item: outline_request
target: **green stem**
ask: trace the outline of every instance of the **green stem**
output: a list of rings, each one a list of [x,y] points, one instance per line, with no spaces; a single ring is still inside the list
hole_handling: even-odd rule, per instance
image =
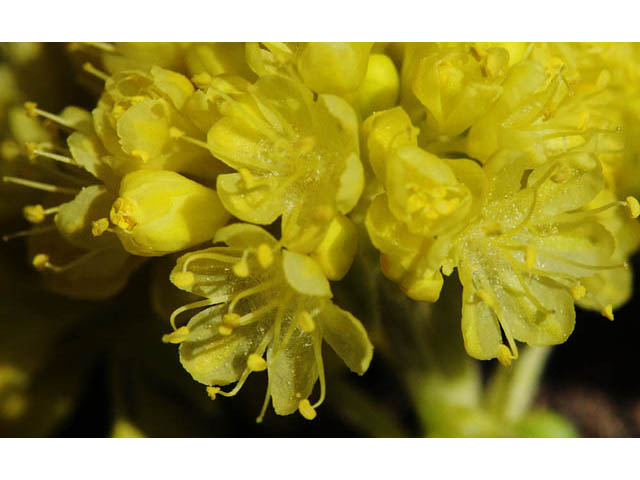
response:
[[[512,367],[499,367],[491,380],[486,393],[486,403],[487,409],[497,416],[509,422],[517,421],[527,413],[533,401],[538,388],[551,347],[538,347],[528,346],[521,350],[520,358],[516,361]]]

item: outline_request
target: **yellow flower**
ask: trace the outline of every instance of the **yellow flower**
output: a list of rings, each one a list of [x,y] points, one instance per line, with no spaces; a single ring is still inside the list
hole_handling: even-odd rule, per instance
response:
[[[539,164],[568,152],[593,152],[603,164],[620,162],[625,148],[620,130],[623,124],[622,111],[616,108],[616,99],[609,85],[607,70],[600,70],[601,75],[590,81],[582,80],[578,72],[570,70],[560,58],[553,56],[545,63],[529,59],[516,64],[510,69],[504,82],[502,95],[490,110],[473,124],[466,141],[466,153],[484,163],[501,148],[515,149],[531,153],[535,161]]]
[[[612,318],[612,308],[624,301],[631,277],[618,274],[627,267],[625,257],[638,243],[637,229],[626,227],[627,246],[616,253],[612,222],[603,220],[602,213],[623,205],[632,216],[638,214],[637,201],[631,197],[625,203],[615,200],[593,208],[587,205],[605,188],[600,163],[587,153],[565,154],[541,165],[528,154],[505,150],[494,156],[483,168],[468,159],[440,159],[411,145],[379,150],[386,158],[386,193],[378,195],[369,208],[366,223],[372,242],[383,254],[381,261],[383,272],[398,283],[412,299],[436,301],[442,286],[441,272],[449,276],[456,266],[463,288],[462,330],[468,354],[480,359],[498,358],[505,365],[518,356],[515,339],[535,346],[562,343],[574,329],[574,300],[582,300],[582,305],[602,311],[605,316]],[[454,188],[456,205],[439,210],[433,206],[443,188]],[[410,201],[405,192],[424,192],[419,202]],[[616,281],[603,288],[609,279],[603,272],[617,273]],[[433,210],[438,214],[431,219],[425,213]],[[501,342],[504,334],[508,347]]]
[[[91,142],[97,155],[105,158],[119,177],[138,169],[157,169],[170,170],[212,180],[222,169],[222,165],[211,157],[203,143],[198,146],[197,141],[179,141],[180,136],[196,140],[203,135],[198,122],[190,120],[192,116],[209,107],[203,92],[197,92],[188,78],[179,73],[153,66],[149,73],[139,70],[121,72],[105,78],[105,89],[93,113],[93,121],[98,140],[93,137],[83,138],[83,142]]]
[[[272,43],[262,43],[267,48],[263,48],[257,43],[247,43],[247,61],[254,72],[260,77],[275,74],[279,74],[302,80],[308,88],[318,93],[333,94],[340,95],[355,92],[359,87],[366,75],[372,42],[309,42],[298,44]]]
[[[299,82],[280,76],[267,76],[261,78],[243,94],[234,97],[223,95],[223,103],[219,106],[223,117],[213,125],[208,134],[208,145],[215,156],[238,172],[220,175],[217,181],[217,192],[228,211],[243,221],[268,225],[282,215],[282,242],[288,249],[303,253],[309,253],[319,246],[333,220],[351,211],[359,199],[364,183],[363,171],[359,156],[357,120],[352,108],[341,98],[330,95],[320,95],[315,102],[312,93]]]
[[[174,172],[161,170],[139,170],[128,174],[122,179],[119,195],[110,210],[110,220],[117,228],[116,232],[126,250],[134,255],[149,256],[159,256],[185,249],[211,239],[217,230],[227,222],[229,215],[222,206],[215,191],[186,178]]]
[[[267,393],[260,420],[271,397],[276,414],[285,415],[298,411],[310,420],[325,397],[325,384],[321,348],[324,339],[355,373],[362,374],[367,370],[372,356],[372,346],[363,327],[357,319],[332,303],[330,286],[319,265],[310,257],[281,248],[279,243],[262,228],[247,224],[235,224],[223,228],[216,233],[215,241],[227,243],[228,247],[215,247],[186,254],[179,258],[170,278],[174,285],[206,299],[180,308],[173,313],[171,322],[185,310],[207,306],[184,326],[165,336],[164,341],[180,344],[180,358],[183,366],[196,380],[209,386],[207,390],[210,396],[220,395],[233,396],[239,391],[250,373],[266,370],[268,375]],[[318,378],[321,388],[320,399],[312,405],[308,399]],[[236,386],[228,393],[218,388],[235,382]]]
[[[415,122],[426,113],[425,134],[430,138],[438,135],[455,136],[461,134],[489,109],[502,92],[501,84],[506,74],[509,60],[509,53],[501,47],[491,47],[487,49],[466,45],[413,44],[407,47],[405,62],[403,66],[403,104]]]

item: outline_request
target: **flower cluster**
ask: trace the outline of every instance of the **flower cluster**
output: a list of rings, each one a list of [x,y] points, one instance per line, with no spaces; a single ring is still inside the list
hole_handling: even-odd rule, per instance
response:
[[[267,392],[260,420],[271,400],[277,414],[299,413],[310,420],[326,396],[322,346],[325,340],[354,373],[365,374],[374,349],[360,320],[333,303],[330,282],[344,279],[366,241],[380,251],[381,271],[414,301],[437,302],[446,276],[456,271],[463,287],[462,332],[468,355],[508,365],[519,356],[517,342],[547,346],[565,341],[574,329],[575,304],[600,311],[607,319],[631,294],[631,273],[626,261],[640,243],[638,163],[640,112],[640,52],[636,45],[500,44],[246,43],[230,44],[175,43],[167,44],[90,43],[68,45],[99,91],[93,110],[69,106],[56,115],[29,101],[13,109],[2,146],[4,182],[38,189],[42,195],[22,209],[32,228],[8,236],[28,236],[31,260],[53,290],[76,298],[104,298],[117,294],[144,259],[181,253],[169,277],[174,286],[202,299],[175,309],[170,319],[173,329],[162,340],[178,345],[182,366],[212,397],[236,395],[252,372],[267,371]],[[310,402],[316,382],[321,386],[318,401]],[[0,85],[12,80],[0,69]],[[201,310],[185,322],[183,312]]]

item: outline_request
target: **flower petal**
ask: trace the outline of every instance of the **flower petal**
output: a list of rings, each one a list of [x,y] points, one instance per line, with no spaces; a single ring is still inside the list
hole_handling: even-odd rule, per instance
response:
[[[318,377],[318,370],[315,359],[314,348],[320,348],[320,340],[318,331],[307,333],[296,327],[285,348],[276,348],[272,343],[267,352],[268,373],[274,410],[278,415],[287,415],[295,412],[298,408],[300,400],[308,398]]]
[[[360,321],[348,312],[329,302],[321,311],[316,318],[322,328],[323,338],[352,371],[361,375],[365,373],[371,361],[373,353],[373,346],[369,340],[367,333]]]
[[[269,224],[276,220],[283,212],[285,199],[283,193],[279,191],[279,183],[276,177],[267,176],[251,179],[256,185],[248,185],[243,175],[236,173],[218,175],[217,181],[217,191],[220,199],[224,206],[229,212],[243,221],[261,224]]]
[[[179,351],[182,365],[196,381],[208,385],[225,385],[237,381],[247,365],[247,358],[252,353],[263,354],[257,350],[264,335],[261,323],[233,329],[231,334],[226,336],[220,335],[218,328],[222,323],[222,316],[226,310],[226,306],[215,306],[207,309],[194,316],[188,323],[189,335],[185,341],[181,343]]]
[[[331,298],[332,295],[329,283],[321,268],[315,260],[308,256],[286,250],[283,250],[283,268],[286,280],[293,289],[302,294],[311,296]]]

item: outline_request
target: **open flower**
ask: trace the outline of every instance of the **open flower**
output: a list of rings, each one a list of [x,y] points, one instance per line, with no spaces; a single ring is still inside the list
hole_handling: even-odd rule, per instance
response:
[[[638,229],[627,228],[624,235],[626,247],[618,250],[611,229],[614,221],[603,219],[603,212],[622,206],[635,218],[640,212],[637,199],[630,197],[624,202],[613,200],[594,208],[589,205],[605,187],[600,163],[587,153],[567,154],[540,165],[528,154],[506,150],[495,156],[483,167],[467,159],[440,159],[415,147],[404,146],[387,150],[385,193],[375,198],[368,211],[366,223],[372,242],[383,254],[381,261],[384,274],[397,281],[412,299],[435,301],[442,286],[441,272],[448,275],[457,267],[463,290],[462,328],[467,352],[478,359],[498,358],[505,365],[518,356],[515,339],[533,345],[549,345],[564,342],[573,329],[575,315],[573,303],[584,298],[582,305],[600,310],[605,317],[613,318],[612,309],[623,301],[619,290],[628,292],[630,277],[618,273],[627,268],[626,255],[637,243]],[[435,206],[441,192],[453,188],[459,201],[440,209]],[[398,192],[424,193],[419,202],[398,203]],[[602,288],[608,277],[602,272],[611,272],[617,279],[614,288]],[[408,173],[390,178],[390,168],[405,169]],[[433,211],[433,220],[423,213]]]
[[[217,191],[224,206],[234,215],[243,221],[268,225],[282,215],[282,242],[288,249],[302,253],[309,253],[319,246],[333,220],[349,212],[356,205],[363,188],[364,178],[359,156],[357,119],[352,108],[341,98],[330,95],[321,95],[314,101],[312,92],[300,82],[280,76],[262,77],[244,93],[235,96],[223,95],[224,100],[220,108],[222,116],[208,131],[208,146],[215,156],[238,172],[219,175],[217,182]]]
[[[192,175],[207,180],[213,180],[224,168],[206,149],[188,142],[177,142],[173,132],[178,131],[196,140],[204,134],[197,122],[192,121],[193,109],[208,108],[202,92],[197,93],[190,80],[182,74],[154,66],[149,72],[142,70],[123,71],[110,76],[104,74],[105,88],[96,108],[92,112],[96,138],[88,138],[93,144],[97,155],[104,157],[119,176],[140,169],[164,169]],[[199,106],[204,100],[204,106]]]
[[[177,287],[206,299],[175,310],[171,320],[174,325],[177,316],[185,310],[207,306],[204,310],[192,317],[188,324],[165,336],[164,341],[180,344],[180,361],[195,380],[209,386],[207,390],[212,397],[218,394],[228,396],[236,395],[251,372],[268,370],[268,387],[261,419],[271,398],[276,414],[285,415],[298,411],[306,418],[315,418],[315,409],[325,398],[325,382],[321,348],[324,339],[355,373],[363,374],[369,366],[373,348],[361,323],[353,316],[332,303],[330,286],[319,265],[310,257],[281,248],[279,243],[262,228],[247,224],[233,224],[218,231],[214,241],[227,243],[228,247],[215,247],[186,254],[179,258],[170,278]],[[319,400],[312,405],[308,399],[318,378],[321,390]],[[218,388],[235,382],[236,386],[228,393]]]

